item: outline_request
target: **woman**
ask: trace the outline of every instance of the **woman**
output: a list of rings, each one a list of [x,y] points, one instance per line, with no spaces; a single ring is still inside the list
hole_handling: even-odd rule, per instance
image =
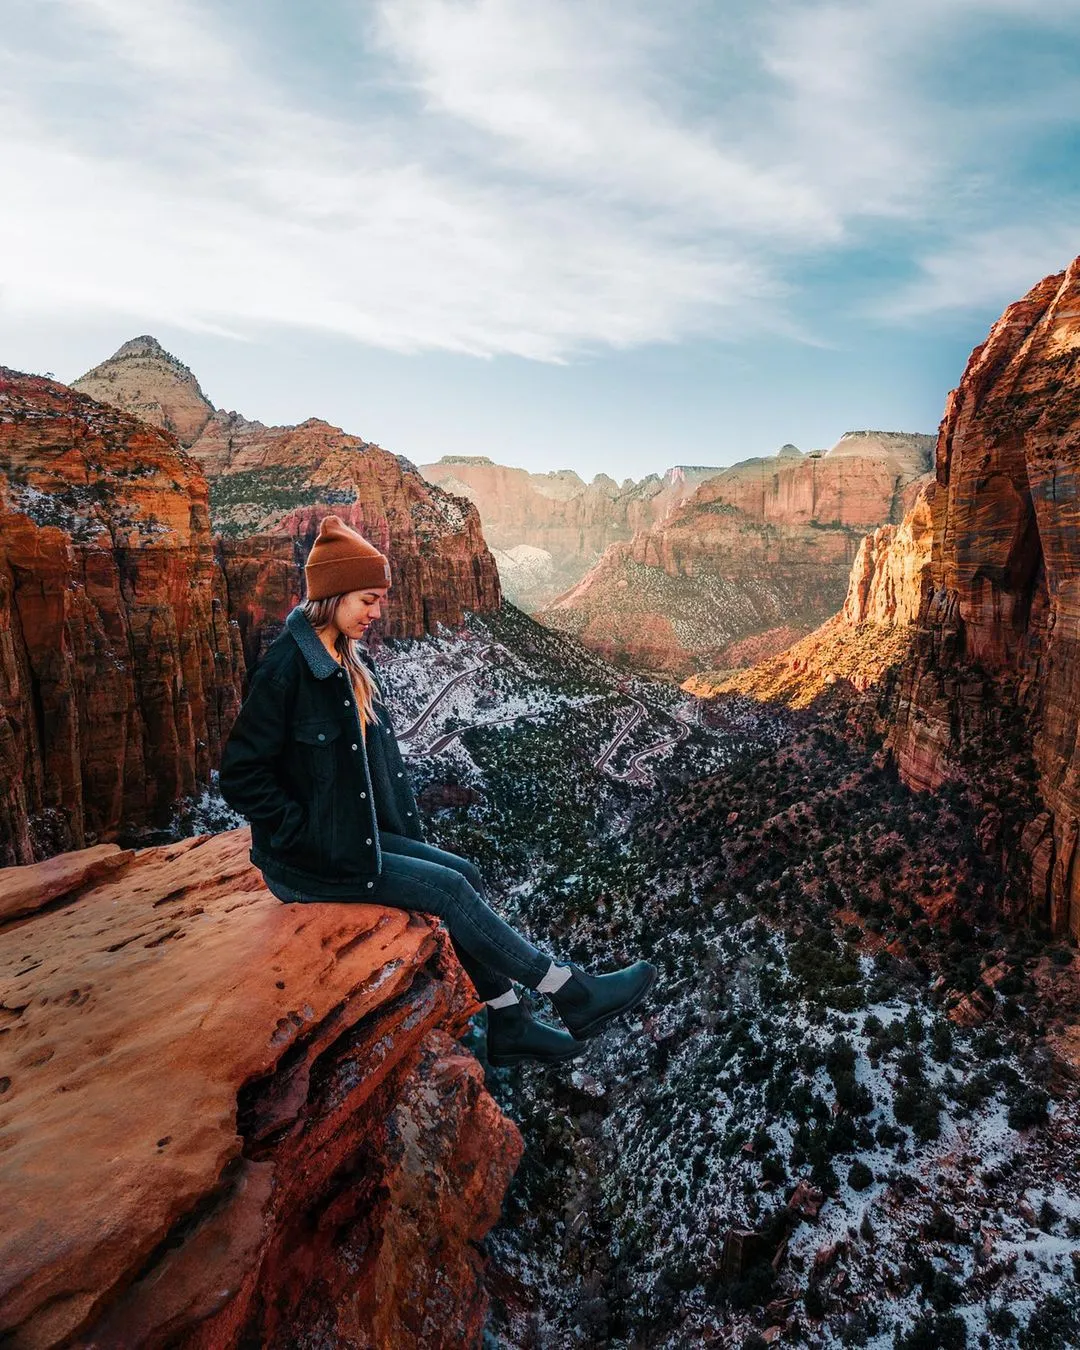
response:
[[[644,960],[610,974],[591,976],[572,963],[556,962],[521,936],[488,906],[481,874],[472,862],[424,842],[419,816],[374,663],[357,642],[379,615],[392,580],[387,558],[335,515],[325,516],[305,566],[307,599],[293,609],[256,670],[223,754],[218,785],[226,802],[251,822],[251,861],[261,870],[268,889],[283,902],[362,902],[426,912],[444,920],[454,948],[486,1008],[488,1061],[499,1066],[529,1059],[551,1062],[576,1057],[586,1041],[639,1003],[655,979],[657,967]],[[513,981],[550,996],[570,1034],[533,1017],[513,987]]]

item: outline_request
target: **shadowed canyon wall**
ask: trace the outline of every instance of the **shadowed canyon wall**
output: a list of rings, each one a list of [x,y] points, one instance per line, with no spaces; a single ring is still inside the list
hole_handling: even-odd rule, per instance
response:
[[[77,383],[109,396],[111,406],[50,380],[3,370],[0,380],[0,864],[22,863],[117,836],[118,829],[165,825],[177,800],[208,783],[242,696],[245,675],[303,594],[303,561],[329,509],[373,540],[391,559],[393,583],[383,617],[368,638],[418,636],[501,604],[498,575],[474,506],[426,483],[411,463],[314,418],[296,427],[271,427],[212,409],[187,368],[147,337],[135,339]]]
[[[177,798],[209,780],[240,702],[243,668],[237,628],[230,621],[226,581],[214,558],[207,483],[200,469],[169,435],[50,380],[0,370],[0,863],[8,866],[111,837],[121,823],[141,824],[161,817]]]
[[[1075,859],[1080,820],[1080,293],[1079,259],[1063,273],[1046,278],[1008,309],[973,353],[958,387],[948,399],[937,445],[931,583],[908,658],[898,676],[891,739],[903,777],[915,787],[933,787],[949,776],[979,771],[979,754],[1020,755],[1030,744],[1046,809],[1025,831],[1023,846],[1030,867],[1033,903],[1047,912],[1054,929],[1080,933],[1080,878]],[[1027,729],[1023,737],[999,731],[1004,711],[1022,709]]]

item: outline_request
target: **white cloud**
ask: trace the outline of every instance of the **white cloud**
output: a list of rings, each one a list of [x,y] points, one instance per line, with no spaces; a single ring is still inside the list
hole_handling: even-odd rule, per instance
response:
[[[664,51],[663,34],[642,22],[626,3],[586,6],[553,3],[538,6],[527,0],[482,0],[464,5],[454,0],[383,0],[379,33],[386,50],[410,72],[430,111],[457,118],[491,135],[503,166],[536,173],[551,182],[586,189],[641,210],[657,211],[677,229],[767,230],[770,234],[820,241],[838,237],[841,225],[831,204],[791,166],[759,164],[705,129],[683,124],[645,91],[655,81],[658,52]]]
[[[358,33],[343,8],[338,42],[356,42],[355,62],[382,61],[380,83],[354,102],[306,99],[281,47],[270,70],[257,6],[227,11],[190,0],[24,0],[0,37],[0,174],[9,208],[0,215],[0,318],[85,311],[123,313],[142,328],[164,323],[242,335],[269,324],[320,329],[398,351],[432,349],[562,360],[585,348],[680,340],[701,333],[800,332],[790,309],[801,261],[844,246],[877,221],[915,224],[933,241],[922,264],[927,283],[882,308],[891,317],[964,300],[964,284],[982,282],[958,241],[978,232],[981,189],[966,203],[963,187],[994,171],[967,159],[976,130],[962,110],[923,98],[914,79],[926,43],[955,41],[967,15],[1020,13],[1018,0],[841,4],[779,3],[735,9],[677,0],[661,11],[640,1],[382,0]],[[1035,122],[1062,115],[1053,90],[1042,108],[1017,107],[1015,117]],[[1046,21],[1063,22],[1064,6],[1032,6]],[[1061,232],[1042,231],[1039,250],[1060,244]]]
[[[975,311],[1000,308],[1024,295],[1045,276],[1059,272],[1080,252],[1080,224],[1059,221],[1049,226],[1025,224],[973,233],[919,259],[919,276],[894,295],[874,306],[876,315],[890,320],[909,321],[948,311]]]

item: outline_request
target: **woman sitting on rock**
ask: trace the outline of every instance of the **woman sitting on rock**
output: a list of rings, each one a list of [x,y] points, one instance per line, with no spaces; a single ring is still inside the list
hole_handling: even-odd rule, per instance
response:
[[[642,959],[616,972],[593,976],[571,963],[556,962],[520,935],[488,906],[480,872],[471,861],[424,842],[417,808],[372,657],[358,644],[370,624],[378,618],[392,579],[387,557],[335,515],[325,516],[305,566],[307,598],[288,614],[284,628],[258,665],[223,754],[219,783],[225,802],[251,822],[251,861],[261,870],[268,889],[283,902],[361,902],[429,913],[443,919],[459,959],[488,1010],[487,1055],[493,1065],[569,1059],[583,1052],[582,1043],[638,1004],[656,977],[656,966]],[[535,1018],[515,991],[512,981],[549,996],[570,1034]]]

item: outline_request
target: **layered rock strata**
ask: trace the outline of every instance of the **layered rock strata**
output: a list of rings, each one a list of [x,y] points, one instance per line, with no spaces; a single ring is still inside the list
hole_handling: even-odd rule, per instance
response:
[[[377,630],[382,637],[418,637],[437,631],[437,625],[457,626],[466,611],[489,612],[501,604],[498,569],[485,541],[475,506],[427,483],[410,462],[315,418],[294,427],[266,427],[231,414],[216,413],[190,451],[206,470],[210,483],[212,523],[229,586],[231,610],[241,627],[249,657],[273,635],[289,608],[303,596],[303,563],[328,508],[380,548],[391,560],[392,586]]]
[[[630,539],[635,532],[655,525],[691,493],[698,484],[719,471],[716,467],[678,465],[661,475],[653,473],[638,481],[628,477],[620,484],[607,474],[597,474],[588,484],[572,469],[538,473],[494,463],[488,456],[449,455],[418,467],[427,480],[476,503],[487,541],[498,558],[503,591],[516,605],[531,613],[576,583],[611,543]]]
[[[764,656],[783,649],[794,628],[807,633],[833,614],[845,601],[849,574],[868,525],[901,521],[928,469],[930,437],[895,433],[849,433],[827,453],[803,455],[792,445],[774,457],[745,461],[706,480],[659,524],[636,534],[629,543],[612,545],[581,582],[536,615],[542,622],[571,633],[607,659],[678,677],[722,666],[735,652]]]
[[[170,434],[47,379],[0,369],[0,866],[21,863],[114,836],[119,824],[162,823],[176,799],[208,781],[239,705],[243,667],[238,628],[231,620],[225,579],[213,556],[207,482],[199,469]]]
[[[872,686],[905,656],[930,579],[932,532],[932,504],[936,489],[933,477],[927,474],[912,507],[899,525],[883,525],[863,538],[850,573],[847,596],[841,610],[811,633],[773,657],[733,674],[703,674],[689,678],[682,687],[703,698],[730,691],[805,708],[827,688],[843,680],[862,692]]]
[[[441,928],[425,917],[363,904],[281,905],[247,859],[247,829],[131,852],[108,846],[0,873],[0,981],[0,1109],[5,1149],[3,1230],[0,1234],[0,1332],[12,1350],[68,1345],[107,1348],[344,1345],[428,1348],[479,1345],[487,1305],[479,1241],[498,1218],[506,1186],[522,1154],[522,1138],[484,1089],[481,1067],[456,1041],[478,1004]]]
[[[1022,845],[1030,873],[1033,906],[1046,913],[1055,929],[1080,934],[1080,870],[1077,866],[1077,839],[1080,834],[1080,359],[1080,258],[1064,272],[1045,279],[1006,311],[971,357],[959,386],[948,398],[937,447],[930,592],[920,614],[914,645],[898,680],[890,738],[903,777],[914,787],[934,787],[953,774],[979,772],[980,757],[1032,752],[1045,811],[1026,828]],[[1005,732],[1003,718],[1013,707],[1022,711],[1026,730]]]
[[[411,462],[314,417],[296,426],[269,426],[210,405],[187,368],[150,337],[142,337],[125,344],[107,361],[74,383],[106,402],[150,418],[174,431],[202,468],[210,484],[211,521],[229,588],[231,614],[240,625],[249,662],[276,634],[289,608],[303,596],[303,560],[329,507],[390,556],[394,582],[383,615],[370,637],[419,637],[441,625],[457,625],[466,611],[487,612],[501,603],[497,566],[482,535],[480,519],[473,504],[427,482]]]
[[[96,400],[130,413],[141,420],[173,433],[185,448],[196,441],[214,412],[213,406],[203,392],[195,376],[187,366],[162,348],[156,339],[148,334],[127,341],[109,358],[72,383],[72,388]]]

